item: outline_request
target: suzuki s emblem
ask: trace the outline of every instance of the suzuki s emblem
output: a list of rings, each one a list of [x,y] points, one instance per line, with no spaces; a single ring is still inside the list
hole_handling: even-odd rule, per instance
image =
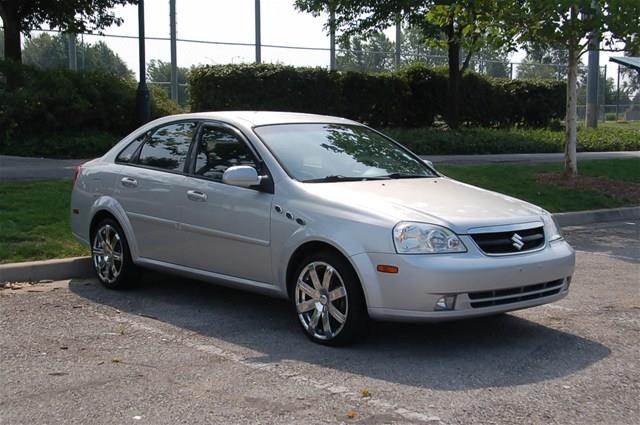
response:
[[[511,241],[514,243],[512,244],[517,250],[521,250],[524,245],[524,243],[522,237],[516,233],[512,236]]]

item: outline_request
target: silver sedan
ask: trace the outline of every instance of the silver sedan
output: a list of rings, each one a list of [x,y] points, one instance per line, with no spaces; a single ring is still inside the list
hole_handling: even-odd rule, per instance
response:
[[[101,157],[79,166],[75,176],[71,210],[72,229],[76,238],[91,249],[94,268],[99,279],[107,288],[118,289],[134,283],[141,269],[151,268],[289,299],[305,333],[314,341],[329,345],[345,344],[361,334],[369,318],[386,320],[435,321],[490,315],[552,302],[567,296],[576,257],[549,213],[535,205],[447,178],[402,146],[382,134],[356,122],[335,117],[279,112],[212,112],[165,117],[137,129]]]

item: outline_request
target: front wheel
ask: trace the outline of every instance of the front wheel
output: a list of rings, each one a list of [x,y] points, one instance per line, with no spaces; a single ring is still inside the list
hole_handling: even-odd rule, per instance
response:
[[[335,346],[348,344],[358,337],[362,335],[368,317],[362,289],[357,276],[350,264],[339,255],[328,252],[313,254],[305,259],[295,274],[296,280],[292,296],[295,308],[300,322],[307,336],[313,341],[321,344]]]

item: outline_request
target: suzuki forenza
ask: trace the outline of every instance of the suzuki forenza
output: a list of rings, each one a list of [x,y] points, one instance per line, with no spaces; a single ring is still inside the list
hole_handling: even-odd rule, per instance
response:
[[[307,114],[272,112],[215,112],[170,116],[152,122],[131,133],[100,158],[84,163],[76,172],[71,207],[72,229],[75,237],[91,249],[96,276],[108,288],[119,289],[135,281],[139,268],[152,268],[289,299],[305,333],[315,342],[331,345],[345,344],[362,332],[368,318],[384,320],[435,321],[491,315],[557,301],[567,295],[574,270],[574,253],[549,213],[529,203],[447,178],[407,149],[377,131],[347,119]]]

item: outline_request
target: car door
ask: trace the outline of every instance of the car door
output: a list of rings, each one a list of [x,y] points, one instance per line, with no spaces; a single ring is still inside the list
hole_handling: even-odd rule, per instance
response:
[[[213,123],[204,123],[199,130],[192,152],[192,160],[186,189],[183,195],[184,210],[182,227],[187,243],[185,265],[198,269],[265,283],[272,283],[270,241],[270,214],[273,195],[257,188],[246,188],[229,185],[222,182],[222,176],[226,168],[237,165],[252,165],[262,174],[261,163],[243,135],[231,126]]]
[[[184,250],[184,245],[179,228],[181,209],[182,192],[186,179],[184,171],[188,156],[189,148],[194,136],[197,123],[192,121],[180,121],[164,125],[148,133],[139,147],[129,160],[123,163],[116,184],[116,195],[127,215],[132,226],[140,257],[175,264],[181,264]]]

